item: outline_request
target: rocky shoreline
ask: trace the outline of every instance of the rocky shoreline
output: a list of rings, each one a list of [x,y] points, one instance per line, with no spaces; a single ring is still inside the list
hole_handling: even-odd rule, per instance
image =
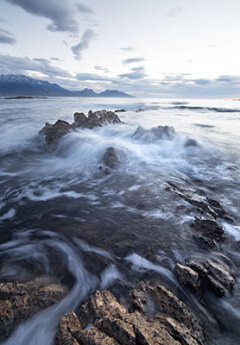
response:
[[[197,315],[181,298],[179,291],[173,291],[162,281],[150,281],[146,279],[139,282],[135,288],[130,290],[121,298],[114,296],[114,292],[109,290],[98,290],[76,309],[62,316],[59,322],[56,334],[56,345],[166,345],[202,345],[208,342],[207,322]],[[221,253],[213,253],[213,248],[225,241],[225,233],[220,220],[224,220],[231,223],[232,219],[219,201],[200,194],[192,190],[185,190],[172,183],[167,182],[165,188],[175,199],[184,200],[191,208],[190,213],[194,216],[194,221],[188,221],[188,227],[193,240],[209,254],[189,256],[175,262],[174,276],[178,281],[180,289],[184,289],[187,294],[193,294],[199,303],[204,303],[204,294],[209,291],[219,298],[231,293],[235,283],[231,260],[225,255]],[[59,282],[55,283],[49,282],[50,277],[29,282],[1,282],[0,287],[0,341],[7,339],[18,325],[43,309],[61,301],[67,294],[69,290]],[[59,119],[55,124],[46,123],[39,133],[44,136],[47,150],[54,151],[58,144],[59,140],[67,134],[82,129],[91,129],[105,125],[124,124],[115,112],[124,112],[124,108],[114,112],[103,110],[94,112],[90,110],[87,117],[84,113],[74,113],[74,120],[72,124]],[[106,149],[102,158],[99,162],[99,169],[108,174],[119,167],[125,153],[111,146]],[[176,135],[174,127],[160,126],[152,129],[156,135],[171,138]],[[132,136],[136,136],[148,133],[140,126]],[[189,145],[197,145],[194,141]]]

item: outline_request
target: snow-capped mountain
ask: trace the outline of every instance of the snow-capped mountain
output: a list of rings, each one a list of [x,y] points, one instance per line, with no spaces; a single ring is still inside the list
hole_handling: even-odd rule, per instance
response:
[[[55,83],[51,83],[21,75],[7,74],[9,75],[0,75],[0,95],[7,96],[19,95],[24,96],[64,96],[87,97],[132,97],[125,93],[115,90],[107,90],[101,93],[97,94],[93,90],[89,89],[85,89],[81,91],[71,91],[62,87]]]

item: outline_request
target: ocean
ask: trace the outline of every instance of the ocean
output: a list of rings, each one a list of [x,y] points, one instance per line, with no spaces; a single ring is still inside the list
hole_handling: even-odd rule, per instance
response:
[[[52,345],[59,318],[65,313],[73,310],[91,294],[98,289],[110,289],[118,296],[122,296],[139,281],[148,279],[159,280],[179,294],[185,302],[195,309],[198,316],[205,322],[211,345],[239,344],[240,300],[239,290],[240,240],[240,165],[239,135],[240,125],[240,102],[227,100],[129,99],[65,98],[10,100],[0,98],[0,281],[28,281],[41,276],[53,277],[70,288],[70,292],[64,300],[38,314],[18,327],[12,335],[4,344],[13,345]],[[210,293],[204,294],[204,303],[200,303],[191,293],[180,284],[174,273],[175,264],[195,255],[219,257],[224,254],[231,260],[231,267],[235,281],[235,288],[221,299]],[[191,224],[195,218],[193,206],[168,189],[171,185],[200,200],[207,198],[219,201],[232,220],[218,219],[226,234],[226,241],[217,243],[212,250],[198,243],[192,236]],[[53,123],[59,119],[72,123],[75,111],[87,113],[90,109],[127,110],[117,114],[125,124],[109,125],[93,129],[81,129],[63,136],[53,153],[47,149],[43,137],[39,132],[46,122]],[[120,165],[106,174],[101,168],[103,155],[110,146],[119,153]],[[174,127],[164,133],[158,126]]]

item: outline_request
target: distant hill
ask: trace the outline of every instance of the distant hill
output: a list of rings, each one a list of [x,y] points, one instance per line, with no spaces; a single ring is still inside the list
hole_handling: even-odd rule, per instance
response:
[[[44,81],[32,78],[22,75],[17,75],[11,74],[5,75],[1,74],[0,77],[0,95],[5,96],[51,96],[74,97],[116,97],[120,98],[127,97],[133,97],[125,93],[117,90],[107,90],[98,94],[91,89],[84,89],[80,91],[72,91],[64,88],[55,83],[51,83]]]

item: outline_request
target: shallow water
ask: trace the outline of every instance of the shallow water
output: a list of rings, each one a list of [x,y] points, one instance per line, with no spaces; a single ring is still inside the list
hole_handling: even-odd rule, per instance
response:
[[[0,225],[1,229],[0,246],[0,280],[26,281],[39,276],[55,277],[71,288],[70,293],[62,302],[40,313],[19,327],[6,344],[31,344],[51,344],[59,317],[66,312],[72,310],[97,289],[111,288],[115,293],[121,295],[141,279],[159,279],[181,296],[197,313],[208,326],[207,331],[212,344],[239,344],[240,335],[237,325],[240,321],[239,310],[239,268],[240,220],[239,214],[240,202],[240,155],[239,151],[240,103],[226,100],[188,100],[96,99],[53,98],[29,100],[0,100]],[[192,254],[217,255],[224,252],[233,262],[233,270],[236,282],[233,292],[220,300],[210,294],[205,296],[205,305],[200,305],[189,291],[180,286],[173,273],[176,260],[182,262]],[[193,206],[165,189],[169,181],[199,197],[204,196],[220,201],[234,220],[232,224],[222,221],[228,238],[211,251],[192,240],[190,225],[194,218]],[[91,130],[80,130],[63,137],[54,153],[47,152],[43,139],[38,133],[46,121],[53,123],[59,118],[72,122],[74,112],[103,109],[113,110],[123,108],[128,111],[118,114],[125,124],[108,126]],[[120,152],[120,167],[107,176],[99,169],[104,152],[111,146]],[[150,129],[159,125],[173,126],[176,133],[170,137]],[[145,128],[136,131],[139,125]]]

